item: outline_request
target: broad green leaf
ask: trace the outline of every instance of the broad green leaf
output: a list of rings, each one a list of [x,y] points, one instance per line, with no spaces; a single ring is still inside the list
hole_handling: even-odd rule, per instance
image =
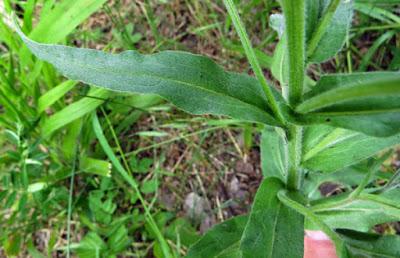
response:
[[[246,75],[226,72],[209,58],[183,52],[166,51],[151,55],[142,55],[134,51],[127,51],[120,54],[110,54],[95,50],[74,48],[58,45],[39,44],[28,39],[20,32],[21,36],[32,52],[40,58],[52,64],[65,76],[72,79],[99,86],[115,91],[157,94],[170,101],[178,107],[190,113],[197,114],[210,114],[231,116],[238,119],[275,125],[280,125],[270,114],[266,99],[262,89],[256,79]]]
[[[211,229],[197,242],[190,248],[186,258],[215,258],[230,257],[234,258],[237,257],[241,257],[239,247],[240,240],[248,219],[248,216],[238,216],[233,218],[215,226]]]
[[[312,42],[316,36],[320,39],[315,41],[315,45],[313,50],[308,49],[308,61],[313,62],[323,62],[335,55],[343,46],[352,21],[353,13],[353,1],[346,1],[340,0],[336,10],[332,15],[328,24],[322,25],[323,18],[330,3],[336,0],[321,0],[323,1],[308,0],[306,3],[307,16],[306,23],[306,35],[307,33],[309,43]],[[319,26],[325,27],[319,31]],[[321,33],[318,37],[319,32]]]
[[[65,81],[48,91],[38,99],[38,112],[41,113],[47,108],[49,107],[61,98],[77,84],[76,82],[72,81]]]
[[[111,92],[98,88],[94,88],[89,91],[88,96],[77,101],[73,103],[61,110],[56,113],[49,118],[43,123],[42,130],[44,137],[48,137],[55,131],[79,118],[93,111],[99,106],[104,103],[104,99],[108,98],[111,94]]]
[[[362,132],[369,135],[381,137],[394,135],[400,131],[400,72],[376,72],[372,73],[366,73],[344,74],[323,76],[311,92],[305,95],[304,100],[301,104],[296,107],[296,111],[304,115],[298,118],[307,123],[322,123],[336,127],[340,127]]]
[[[325,173],[337,171],[344,168],[357,163],[374,155],[381,151],[394,146],[400,143],[400,134],[385,138],[381,138],[365,135],[360,133],[339,128],[334,129],[327,126],[323,126],[312,126],[305,131],[302,165],[302,167],[315,171],[325,172]]]
[[[286,257],[298,258],[303,257],[304,219],[303,216],[280,202],[277,197],[278,192],[285,188],[284,184],[279,180],[275,178],[266,178],[262,183],[257,192],[250,216],[242,238],[240,247],[243,253],[243,258],[253,258],[256,253],[258,258]]]
[[[288,164],[287,155],[286,140],[283,131],[277,128],[266,127],[262,132],[260,145],[261,151],[261,162],[262,172],[264,177],[276,177],[284,181],[286,177],[287,173]]]
[[[400,192],[398,188],[381,194],[371,194],[363,193],[354,199],[350,199],[345,195],[336,196],[320,200],[313,203],[313,208],[312,209],[318,217],[331,227],[336,228],[349,229],[367,232],[375,225],[389,222],[400,221],[400,201],[399,203]]]
[[[347,230],[340,230],[339,233],[346,243],[346,245],[352,257],[369,258],[396,258],[400,257],[400,236],[396,235],[381,235],[369,233],[364,233],[355,231]]]

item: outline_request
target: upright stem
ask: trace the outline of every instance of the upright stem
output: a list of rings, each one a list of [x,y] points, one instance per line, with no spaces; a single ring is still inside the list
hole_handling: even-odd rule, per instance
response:
[[[290,125],[287,131],[288,145],[288,160],[289,162],[288,167],[288,171],[287,184],[289,189],[297,190],[301,188],[303,174],[300,166],[302,154],[302,127],[293,125]]]
[[[305,0],[281,0],[285,21],[285,31],[286,35],[289,64],[289,104],[293,107],[301,101],[303,92],[305,73]]]
[[[305,75],[305,0],[281,0],[283,11],[285,18],[285,28],[289,65],[288,97],[288,101],[291,106],[294,107],[301,102],[303,91]],[[303,175],[300,166],[302,154],[302,127],[294,125],[289,125],[286,132],[288,143],[288,167],[287,184],[288,188],[297,190],[300,189]]]

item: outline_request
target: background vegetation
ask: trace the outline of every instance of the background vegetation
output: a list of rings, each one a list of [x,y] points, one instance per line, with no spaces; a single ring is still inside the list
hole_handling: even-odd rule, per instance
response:
[[[0,3],[2,17],[0,21],[0,256],[64,257],[68,255],[83,257],[161,257],[162,245],[169,244],[177,256],[184,256],[188,247],[198,239],[200,234],[216,223],[247,212],[261,178],[259,139],[260,126],[230,119],[202,116],[188,116],[156,96],[125,95],[113,93],[64,79],[49,65],[34,58],[9,26],[9,14],[14,10],[23,25],[22,29],[32,39],[47,43],[62,43],[73,46],[101,49],[108,52],[135,49],[147,54],[169,49],[182,50],[208,55],[229,70],[247,72],[251,69],[246,62],[244,52],[220,1],[160,0],[74,0],[6,0]],[[316,79],[326,73],[400,69],[400,8],[395,1],[378,1],[358,0],[356,4],[356,12],[353,29],[349,33],[346,47],[331,60],[321,65],[313,65],[309,72],[310,79]],[[279,36],[269,26],[269,14],[280,12],[278,2],[271,0],[236,1],[253,43],[257,48],[257,56],[265,69],[275,65],[271,56]],[[315,188],[315,195],[331,195],[351,189],[362,178],[349,178],[346,184],[336,184],[335,179],[321,176],[309,186]],[[382,177],[388,178],[400,165],[395,153],[385,161],[381,171]],[[376,226],[376,232],[391,234],[400,231],[398,223]],[[155,230],[154,223],[161,231]]]

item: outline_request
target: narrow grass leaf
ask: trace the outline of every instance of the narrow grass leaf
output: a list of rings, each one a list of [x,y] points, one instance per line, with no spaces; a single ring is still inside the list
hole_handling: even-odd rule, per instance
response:
[[[89,91],[88,96],[73,103],[61,110],[56,113],[50,117],[43,123],[42,128],[43,136],[48,137],[55,131],[72,122],[77,119],[82,117],[85,115],[90,113],[102,104],[104,103],[104,99],[108,98],[112,92],[102,89],[98,88],[94,88]]]
[[[38,99],[38,112],[41,113],[47,108],[49,107],[61,98],[77,84],[76,82],[72,81],[65,81],[48,91]]]

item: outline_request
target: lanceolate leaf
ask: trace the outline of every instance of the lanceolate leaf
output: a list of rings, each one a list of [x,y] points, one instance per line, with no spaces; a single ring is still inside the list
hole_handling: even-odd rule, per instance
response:
[[[157,94],[170,101],[178,107],[193,114],[205,114],[226,115],[238,119],[275,125],[280,125],[269,113],[269,109],[261,87],[255,78],[246,75],[226,72],[220,67],[208,58],[184,52],[167,51],[151,55],[142,55],[134,51],[127,51],[120,54],[110,54],[95,50],[74,48],[58,45],[41,44],[32,41],[19,32],[24,41],[35,55],[52,64],[66,77],[102,87],[115,91]]]
[[[284,205],[278,200],[277,195],[279,191],[285,188],[282,182],[275,178],[267,178],[262,183],[257,192],[248,223],[247,224],[241,242],[241,248],[244,258],[252,258],[256,255],[260,258],[290,257],[292,258],[303,257],[304,218],[301,214]]]
[[[313,90],[306,95],[303,102],[296,107],[296,111],[305,115],[299,118],[307,122],[328,124],[334,126],[360,131],[366,134],[381,137],[393,135],[400,131],[400,72],[377,72],[373,73],[363,73],[343,75],[323,76]]]
[[[347,246],[350,254],[354,257],[384,258],[396,258],[400,257],[400,236],[396,235],[381,235],[368,233],[364,233],[348,230],[340,230],[339,232],[341,237],[345,240]]]
[[[347,33],[351,25],[353,14],[353,0],[345,1],[347,0],[340,0],[340,2],[332,16],[327,23],[324,29],[321,30],[321,34],[318,38],[320,39],[315,42],[315,48],[308,52],[309,62],[323,62],[335,55],[342,47],[345,41]],[[314,37],[318,34],[318,29],[321,23],[330,3],[336,0],[325,0],[319,1],[311,0],[307,0],[306,3],[307,16],[306,23],[306,31],[309,42],[312,42]]]
[[[377,153],[400,143],[400,134],[385,138],[380,138],[366,135],[356,132],[338,128],[334,129],[327,126],[310,126],[316,130],[307,129],[305,134],[302,165],[303,167],[314,171],[329,172],[333,172],[357,163],[372,156]]]
[[[215,226],[210,230],[197,242],[190,248],[186,258],[208,258],[212,257],[214,258],[231,257],[233,258],[237,257],[241,257],[239,247],[240,240],[249,216],[238,216]]]
[[[340,196],[320,200],[313,204],[313,210],[317,216],[332,228],[336,228],[349,229],[367,232],[375,225],[389,222],[400,221],[400,203],[398,200],[400,193],[399,189],[395,189],[381,194],[369,194],[363,193],[354,199],[347,199]]]

